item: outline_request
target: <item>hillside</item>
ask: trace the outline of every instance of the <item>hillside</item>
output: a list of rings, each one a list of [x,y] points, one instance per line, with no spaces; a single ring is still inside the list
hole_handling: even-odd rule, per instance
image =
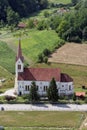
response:
[[[0,40],[0,66],[1,66],[9,71],[9,72],[14,73],[15,67],[15,54],[8,46],[5,42],[1,42]]]
[[[67,43],[59,49],[57,50],[50,56],[49,61],[50,62],[61,63],[72,64],[79,65],[83,65],[87,66],[87,44],[81,44],[71,43]]]

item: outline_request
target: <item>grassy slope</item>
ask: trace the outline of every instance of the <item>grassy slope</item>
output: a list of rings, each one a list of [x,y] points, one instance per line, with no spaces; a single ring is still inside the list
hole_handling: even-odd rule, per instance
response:
[[[79,125],[81,117],[82,117],[83,113],[79,112],[52,112],[54,111],[47,112],[43,112],[39,111],[41,112],[37,111],[37,112],[35,111],[31,112],[33,111],[29,112],[14,112],[10,111],[8,112],[0,112],[0,124],[2,124],[4,126],[11,127],[15,127],[30,126],[34,127],[35,126],[39,127],[39,126],[43,127],[47,126],[45,127],[68,127],[72,128],[75,127],[75,128]]]
[[[6,69],[10,72],[14,72],[14,71],[15,65],[14,67],[15,63],[15,53],[8,47],[6,43],[2,42],[0,42],[0,66],[1,66]]]
[[[45,48],[49,48],[47,49],[53,50],[54,48],[54,44],[58,44],[58,40],[59,42],[60,40],[55,32],[56,31],[48,30],[39,31],[37,30],[30,30],[28,35],[26,39],[26,37],[22,37],[22,42],[21,42],[24,55],[31,59],[31,60],[36,61],[37,59],[38,54],[42,52]],[[16,39],[16,44],[18,44],[18,42]]]
[[[63,3],[64,4],[71,3],[71,0],[49,0],[49,2],[56,3]]]

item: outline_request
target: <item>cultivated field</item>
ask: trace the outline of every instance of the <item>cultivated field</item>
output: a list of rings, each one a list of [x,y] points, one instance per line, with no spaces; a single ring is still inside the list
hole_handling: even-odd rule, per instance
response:
[[[62,63],[71,64],[79,65],[83,65],[87,66],[87,44],[82,44],[70,43],[66,43],[65,45],[58,49],[50,56],[49,61],[50,62]]]

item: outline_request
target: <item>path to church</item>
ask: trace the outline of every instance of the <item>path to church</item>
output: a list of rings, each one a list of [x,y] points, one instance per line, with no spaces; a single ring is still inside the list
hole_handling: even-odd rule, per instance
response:
[[[27,104],[0,104],[0,110],[10,111],[8,110],[16,111],[87,111],[87,105],[85,104],[81,105],[75,104],[54,104],[56,105],[48,104],[35,104],[37,105],[33,104],[35,105]]]

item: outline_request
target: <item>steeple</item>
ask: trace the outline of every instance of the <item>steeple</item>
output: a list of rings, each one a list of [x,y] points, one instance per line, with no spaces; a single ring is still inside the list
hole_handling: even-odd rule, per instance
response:
[[[19,39],[18,52],[16,57],[16,61],[19,59],[21,59],[22,63],[24,61],[24,57],[22,56],[21,43],[21,39]]]

